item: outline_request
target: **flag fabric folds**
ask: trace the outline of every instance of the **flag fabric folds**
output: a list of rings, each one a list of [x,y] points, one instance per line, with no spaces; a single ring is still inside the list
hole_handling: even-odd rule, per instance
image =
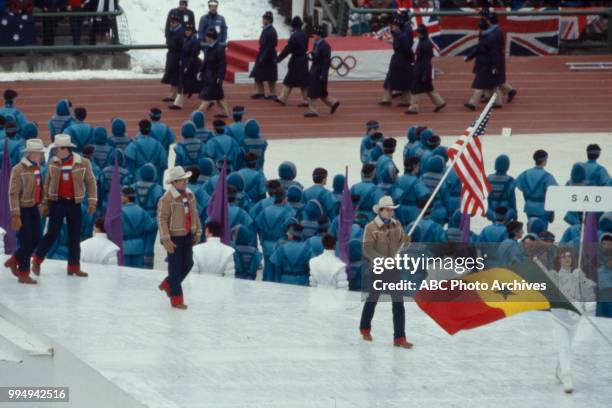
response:
[[[122,218],[121,197],[121,188],[118,164],[117,150],[114,151],[114,167],[108,199],[108,204],[105,216],[104,223],[105,229],[109,239],[118,246],[120,250],[117,255],[119,265],[124,265],[123,240]]]
[[[347,276],[349,271],[348,265],[350,264],[349,251],[349,244],[351,231],[354,218],[354,214],[352,201],[350,191],[348,184],[348,176],[345,178],[342,199],[340,206],[340,214],[338,230],[338,239],[337,241],[339,257],[347,266]]]
[[[209,221],[215,221],[220,223],[221,227],[221,231],[220,236],[221,242],[227,245],[231,245],[231,233],[229,219],[228,189],[227,186],[227,160],[224,160],[222,168],[216,185],[208,206],[207,213]]]
[[[4,237],[4,247],[7,254],[13,253],[16,249],[16,235],[11,226],[11,216],[9,200],[10,175],[11,171],[10,160],[8,146],[8,140],[4,139],[2,165],[0,173],[0,226],[6,231],[6,235]]]

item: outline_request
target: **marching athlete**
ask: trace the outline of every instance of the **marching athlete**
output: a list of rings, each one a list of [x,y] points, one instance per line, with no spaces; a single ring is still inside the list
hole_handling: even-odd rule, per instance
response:
[[[309,74],[308,101],[309,111],[304,114],[305,117],[318,117],[319,113],[315,106],[315,101],[320,98],[330,109],[330,113],[333,115],[341,104],[337,99],[329,97],[328,90],[328,80],[331,58],[331,47],[325,40],[326,32],[324,27],[316,25],[313,29],[313,35],[314,43],[313,50],[311,54],[312,58],[312,63]]]

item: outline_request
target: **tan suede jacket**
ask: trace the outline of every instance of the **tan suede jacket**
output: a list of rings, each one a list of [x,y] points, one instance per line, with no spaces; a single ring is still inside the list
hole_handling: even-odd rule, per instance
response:
[[[393,218],[390,224],[385,225],[380,217],[376,216],[371,222],[367,224],[364,231],[363,246],[363,252],[365,256],[371,260],[378,257],[394,257],[397,253],[401,246],[404,238],[403,228],[400,222]]]
[[[73,152],[73,165],[72,176],[74,188],[75,202],[79,205],[83,200],[86,191],[88,198],[88,203],[95,205],[97,202],[97,187],[95,178],[89,160]],[[49,201],[58,201],[59,184],[61,176],[62,161],[58,157],[54,156],[49,160],[47,177],[44,186],[44,192],[43,205],[47,205]]]
[[[10,210],[12,215],[20,215],[20,208],[30,208],[35,206],[35,189],[36,185],[34,171],[34,166],[28,159],[24,158],[12,169],[10,178],[9,199]],[[40,186],[44,189],[44,185]]]
[[[201,226],[194,194],[188,188],[187,190],[191,223],[191,230],[186,232],[185,225],[185,214],[183,206],[183,202],[180,193],[172,186],[161,198],[158,203],[158,222],[160,234],[160,239],[163,243],[171,238],[169,237],[181,237],[186,236],[190,231],[196,242],[201,238]]]

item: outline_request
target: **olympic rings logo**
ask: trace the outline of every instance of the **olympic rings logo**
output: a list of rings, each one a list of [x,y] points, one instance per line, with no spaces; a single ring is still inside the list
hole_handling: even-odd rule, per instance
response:
[[[352,70],[356,67],[357,63],[356,58],[350,55],[343,58],[340,56],[333,56],[330,61],[330,66],[334,73],[341,77],[347,76],[350,72]]]

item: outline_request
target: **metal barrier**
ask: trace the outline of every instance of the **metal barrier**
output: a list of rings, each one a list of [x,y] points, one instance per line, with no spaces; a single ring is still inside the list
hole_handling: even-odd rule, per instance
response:
[[[516,16],[565,16],[594,15],[601,16],[608,19],[608,30],[607,43],[591,43],[607,48],[608,52],[612,54],[612,8],[591,8],[587,10],[571,9],[573,10],[542,10],[538,11],[520,10],[511,11],[505,10],[496,10],[497,15]],[[335,0],[346,7],[339,7],[338,15],[335,28],[338,33],[344,33],[343,29],[347,28],[347,22],[346,17],[349,13],[366,14],[392,14],[396,12],[396,9],[375,9],[371,8],[365,9],[358,8],[354,6],[352,0]],[[479,16],[478,12],[442,10],[436,10],[432,11],[420,11],[411,13],[416,16],[434,16],[441,17],[464,16]],[[327,0],[318,0],[322,3],[327,2]]]

